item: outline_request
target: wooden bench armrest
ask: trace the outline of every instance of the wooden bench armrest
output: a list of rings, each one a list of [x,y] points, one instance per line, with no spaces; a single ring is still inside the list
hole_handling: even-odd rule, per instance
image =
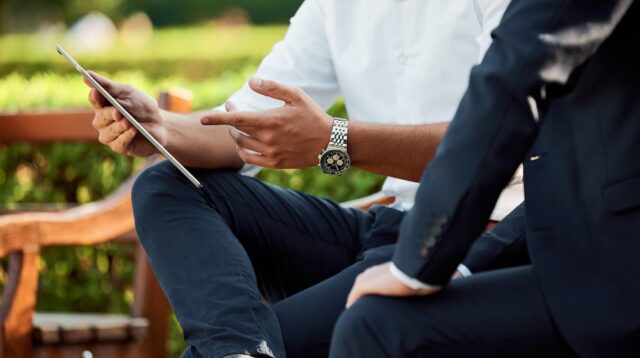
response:
[[[42,247],[60,245],[93,245],[113,240],[131,232],[133,225],[130,191],[134,178],[131,178],[115,192],[103,200],[75,207],[57,212],[30,212],[4,215],[0,217],[0,258],[12,252],[29,251],[29,247]]]
[[[351,208],[357,208],[365,211],[369,209],[375,205],[390,205],[395,201],[395,197],[389,196],[381,192],[378,192],[365,197],[343,202],[340,205],[344,207]]]

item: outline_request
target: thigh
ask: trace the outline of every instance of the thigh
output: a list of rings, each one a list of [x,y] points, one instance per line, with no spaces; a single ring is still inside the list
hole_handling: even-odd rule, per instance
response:
[[[307,358],[318,357],[327,357],[330,343],[331,333],[338,317],[344,310],[347,296],[357,275],[369,267],[391,260],[393,253],[394,245],[388,245],[366,250],[359,261],[334,276],[277,303],[272,306],[279,320],[286,351],[288,357],[303,357]]]
[[[296,293],[337,273],[355,262],[357,255],[361,248],[360,238],[373,222],[371,215],[361,210],[344,208],[330,200],[267,184],[253,178],[226,171],[196,171],[196,175],[201,178],[215,208],[242,245],[250,258],[256,274],[260,288],[267,299],[273,302]]]
[[[333,357],[449,357],[472,356],[509,357],[571,356],[572,352],[562,338],[549,313],[531,267],[520,267],[487,272],[454,281],[444,290],[429,297],[393,298],[370,296],[364,298],[355,304],[341,316],[335,328],[331,351]]]

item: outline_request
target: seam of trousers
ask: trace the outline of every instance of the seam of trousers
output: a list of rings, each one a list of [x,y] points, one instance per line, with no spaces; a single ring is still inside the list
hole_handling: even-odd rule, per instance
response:
[[[265,329],[258,318],[255,312],[255,306],[254,306],[256,298],[251,295],[251,291],[249,288],[248,282],[249,280],[242,268],[239,264],[240,258],[236,252],[234,252],[234,261],[239,272],[242,278],[242,282],[244,287],[246,296],[249,298],[250,308],[251,313],[253,317],[261,337],[266,342],[269,349],[273,351],[269,344],[274,342],[267,342],[268,335]],[[247,346],[247,351],[253,353],[255,349],[257,353],[257,347],[252,347],[249,350]],[[277,316],[274,311],[274,315],[277,322]],[[275,334],[281,334],[281,330],[280,332],[275,332]],[[258,302],[261,299],[257,298]],[[284,351],[284,345],[282,348]],[[258,290],[260,288],[256,287]],[[271,310],[273,308],[268,308]],[[279,321],[278,324],[279,327]]]

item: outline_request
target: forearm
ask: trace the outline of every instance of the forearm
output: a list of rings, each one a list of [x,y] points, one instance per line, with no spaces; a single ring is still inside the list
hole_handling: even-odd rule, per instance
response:
[[[236,152],[236,145],[228,134],[229,127],[224,125],[214,126],[203,126],[200,122],[200,118],[207,112],[203,111],[186,115],[167,112],[162,113],[168,133],[167,148],[180,162],[187,166],[202,168],[225,168],[237,170],[244,164]]]
[[[448,126],[448,123],[438,123],[418,125],[384,125],[367,123],[351,120],[349,124],[349,153],[353,165],[365,170],[384,175],[414,181],[419,181],[424,169],[435,154],[436,149]]]

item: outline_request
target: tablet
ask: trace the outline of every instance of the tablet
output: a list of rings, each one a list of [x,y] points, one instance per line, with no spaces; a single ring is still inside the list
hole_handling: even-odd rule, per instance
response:
[[[197,188],[203,188],[202,184],[179,162],[137,121],[118,101],[114,98],[84,69],[59,45],[56,46],[58,52],[72,64],[76,70],[89,80],[89,81],[99,93],[121,113],[137,130],[141,134],[168,160]]]

